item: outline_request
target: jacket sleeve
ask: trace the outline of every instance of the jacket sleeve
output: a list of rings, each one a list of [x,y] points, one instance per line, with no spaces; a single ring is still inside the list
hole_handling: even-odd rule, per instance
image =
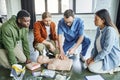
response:
[[[24,53],[28,60],[29,58],[30,60],[30,52],[28,40],[28,28],[25,28],[22,33],[23,36],[22,41],[22,45]]]
[[[11,65],[16,64],[17,63],[17,61],[14,54],[14,51],[13,51],[15,46],[15,44],[13,39],[13,37],[12,37],[13,35],[12,35],[13,34],[12,31],[10,30],[10,27],[5,27],[5,28],[2,28],[1,32],[2,32],[2,43],[3,43],[4,47],[7,50],[8,53],[7,56],[8,56],[8,60],[10,62]],[[3,26],[4,27],[4,26]]]
[[[34,34],[34,40],[39,43],[40,43],[45,40],[41,35],[41,33],[40,29],[42,26],[40,23],[36,22],[35,21],[33,29],[34,31],[33,30]]]
[[[56,27],[55,23],[52,22],[50,26],[51,26],[51,31],[50,29],[51,34],[50,35],[50,39],[55,40],[59,39],[58,38],[56,31]]]
[[[98,27],[96,31],[97,31],[95,38],[94,45],[94,46],[91,52],[91,57],[95,58],[98,53],[96,47],[96,41],[98,34]]]
[[[63,24],[61,20],[58,22],[58,27],[57,32],[58,36],[60,34],[63,34],[63,29],[62,31]]]

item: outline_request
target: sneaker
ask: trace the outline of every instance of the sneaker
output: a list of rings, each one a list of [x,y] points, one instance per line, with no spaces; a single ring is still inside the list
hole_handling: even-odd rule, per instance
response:
[[[50,58],[55,58],[55,54],[54,56],[51,52],[47,52],[47,54],[46,55]]]
[[[111,70],[107,72],[110,74],[114,74],[113,70]]]
[[[109,74],[114,74],[114,72],[119,72],[120,71],[120,67],[116,67],[116,68],[109,71]]]
[[[116,67],[114,70],[114,72],[116,72],[120,71],[120,67]]]
[[[83,64],[83,69],[86,69],[87,67],[87,65],[85,61]]]
[[[80,54],[80,59],[84,64],[85,62],[85,57]]]

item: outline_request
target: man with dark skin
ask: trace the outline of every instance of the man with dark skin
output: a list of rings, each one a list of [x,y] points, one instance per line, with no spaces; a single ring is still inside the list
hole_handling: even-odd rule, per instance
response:
[[[0,65],[1,65],[6,68],[11,68],[14,64],[18,64],[18,62],[24,63],[28,63],[31,62],[30,57],[30,52],[28,40],[28,30],[30,23],[30,14],[25,10],[20,10],[17,14],[17,16],[15,16],[13,15],[9,20],[2,24],[2,26],[0,28],[0,56],[1,54],[0,59]],[[19,44],[21,40],[22,46],[22,48]]]

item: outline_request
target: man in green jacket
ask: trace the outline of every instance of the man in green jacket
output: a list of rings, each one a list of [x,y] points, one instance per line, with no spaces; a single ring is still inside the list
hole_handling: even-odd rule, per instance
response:
[[[11,68],[12,66],[13,65],[19,63],[17,62],[26,63],[32,62],[30,60],[30,53],[28,39],[28,30],[30,23],[30,14],[25,10],[20,10],[17,14],[17,16],[12,16],[9,20],[4,23],[3,24],[0,28],[0,65],[1,65],[6,68]],[[22,46],[18,44],[21,42],[22,44]]]

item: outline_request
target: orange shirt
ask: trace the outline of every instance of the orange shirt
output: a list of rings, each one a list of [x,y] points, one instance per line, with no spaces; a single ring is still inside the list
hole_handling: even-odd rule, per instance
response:
[[[46,40],[47,36],[48,36],[46,30],[45,26],[43,22],[44,21],[38,21],[34,23],[33,31],[34,29],[33,33],[34,31],[34,41],[33,45],[35,45],[37,43],[42,43],[42,41]],[[50,39],[55,41],[56,39],[57,41],[56,27],[55,23],[53,22],[51,22],[50,27]]]

